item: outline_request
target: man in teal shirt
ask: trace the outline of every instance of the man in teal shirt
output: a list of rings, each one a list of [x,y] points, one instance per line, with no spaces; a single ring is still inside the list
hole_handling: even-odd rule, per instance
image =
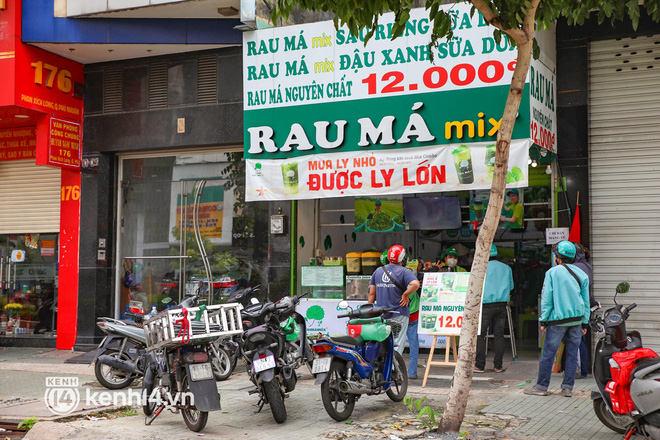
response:
[[[481,333],[478,337],[477,344],[477,352],[474,371],[480,373],[485,372],[486,355],[485,350],[486,344],[485,342],[489,329],[494,333],[494,371],[498,373],[503,372],[504,332],[507,316],[507,304],[514,286],[511,267],[495,259],[498,255],[498,251],[495,245],[491,245],[490,259],[487,267],[483,291]]]
[[[576,256],[576,247],[569,241],[560,241],[553,250],[556,265],[546,272],[543,287],[539,320],[541,330],[545,335],[542,354],[539,363],[539,371],[536,385],[524,390],[524,394],[537,395],[548,395],[548,389],[555,357],[561,342],[565,337],[565,345],[566,361],[563,381],[561,385],[563,397],[571,397],[577,368],[577,356],[581,338],[586,332],[590,315],[589,288],[589,280],[588,275],[573,263]]]

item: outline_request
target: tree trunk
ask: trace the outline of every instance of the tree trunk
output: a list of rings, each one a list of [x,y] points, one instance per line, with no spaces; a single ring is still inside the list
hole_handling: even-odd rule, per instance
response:
[[[526,41],[518,44],[518,58],[498,135],[494,172],[487,212],[476,242],[476,251],[471,270],[466,298],[463,323],[461,331],[457,362],[446,407],[438,428],[438,432],[459,432],[465,414],[476,355],[476,346],[482,290],[492,242],[499,223],[505,192],[509,153],[509,147],[516,118],[519,108],[526,77],[530,65],[533,42],[533,31]]]

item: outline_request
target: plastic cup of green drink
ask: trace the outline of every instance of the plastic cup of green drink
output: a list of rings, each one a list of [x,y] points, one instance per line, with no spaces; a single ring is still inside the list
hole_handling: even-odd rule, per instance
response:
[[[470,148],[466,145],[462,145],[451,153],[453,158],[459,182],[462,184],[472,184],[474,181],[473,169],[472,164]]]
[[[299,190],[298,175],[298,162],[291,162],[289,163],[282,163],[281,168],[283,179],[285,194],[289,195],[298,194]]]
[[[474,201],[472,207],[475,214],[475,220],[478,221],[482,221],[483,219],[483,202],[481,201]]]
[[[496,150],[496,145],[488,145],[486,148],[486,153],[485,157],[484,164],[487,168],[487,176],[488,180],[492,181],[494,169]]]

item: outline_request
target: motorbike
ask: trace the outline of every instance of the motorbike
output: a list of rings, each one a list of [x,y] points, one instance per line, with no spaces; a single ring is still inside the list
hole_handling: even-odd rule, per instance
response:
[[[316,379],[315,384],[320,384],[322,401],[326,412],[336,421],[343,421],[351,417],[356,401],[363,395],[373,395],[385,392],[391,400],[397,402],[402,401],[406,394],[408,386],[408,375],[404,359],[394,348],[394,334],[402,329],[396,321],[382,319],[385,314],[395,310],[391,308],[379,307],[372,304],[364,304],[356,310],[350,309],[348,313],[339,315],[338,318],[349,318],[347,328],[349,336],[319,338],[312,346],[312,350],[319,356],[313,361],[312,372]],[[348,309],[349,305],[345,300],[339,303],[341,309]]]
[[[259,394],[258,413],[268,402],[275,422],[280,423],[286,422],[287,416],[284,398],[295,389],[298,378],[295,370],[304,364],[311,365],[312,353],[307,339],[305,319],[294,310],[306,293],[299,296],[285,297],[275,303],[269,302],[253,304],[242,310],[241,317],[243,324],[247,329],[243,334],[239,345],[249,378],[256,387],[250,394]]]
[[[614,307],[605,310],[600,317],[593,313],[590,322],[591,329],[599,334],[599,339],[596,345],[593,366],[593,373],[596,385],[591,394],[594,410],[599,420],[610,429],[625,436],[626,440],[634,434],[638,434],[649,440],[660,440],[660,357],[652,350],[643,347],[640,332],[626,330],[626,321],[637,304],[634,303],[626,307],[616,302],[616,295],[628,292],[629,283],[621,283],[617,286],[614,298]]]
[[[144,317],[141,308],[131,307],[131,311],[124,314],[132,321],[124,321],[106,317],[99,317],[96,324],[106,335],[99,345],[96,356],[93,361],[96,378],[101,385],[109,389],[115,390],[129,387],[135,380],[144,376],[145,367],[146,341],[142,324]],[[217,381],[224,381],[230,376],[236,364],[232,354],[223,344],[215,343],[209,346],[209,355],[211,356],[214,376]]]
[[[208,412],[221,409],[220,398],[214,377],[212,363],[209,355],[211,342],[221,337],[242,333],[239,307],[223,305],[198,307],[198,297],[194,296],[183,301],[179,306],[167,310],[145,322],[145,334],[148,352],[142,391],[143,401],[143,411],[146,417],[145,424],[150,425],[157,416],[166,408],[175,413],[180,412],[186,425],[191,431],[200,432],[205,427],[208,420]]]

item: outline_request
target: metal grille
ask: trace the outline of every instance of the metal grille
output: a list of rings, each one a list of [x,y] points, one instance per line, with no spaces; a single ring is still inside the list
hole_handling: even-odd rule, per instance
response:
[[[592,263],[594,267],[594,294],[606,309],[611,306],[615,287],[619,281],[628,281],[631,286],[630,293],[619,297],[619,302],[626,304],[636,302],[640,306],[631,313],[628,328],[641,330],[645,344],[657,350],[660,346],[660,329],[656,323],[660,305],[657,300],[657,293],[660,289],[660,257],[657,251],[660,246],[660,237],[655,233],[660,225],[660,102],[657,98],[660,87],[660,35],[592,42],[589,49],[589,173],[590,191]]]
[[[103,113],[109,113],[118,112],[122,111],[122,71],[121,67],[110,67],[105,70],[104,75]]]
[[[166,60],[161,61],[150,62],[149,67],[149,91],[148,95],[149,103],[149,109],[167,108],[168,102],[168,64]]]
[[[198,93],[197,100],[197,104],[215,104],[217,101],[217,61],[218,59],[216,55],[207,55],[199,57],[198,61],[198,85],[197,89]]]

